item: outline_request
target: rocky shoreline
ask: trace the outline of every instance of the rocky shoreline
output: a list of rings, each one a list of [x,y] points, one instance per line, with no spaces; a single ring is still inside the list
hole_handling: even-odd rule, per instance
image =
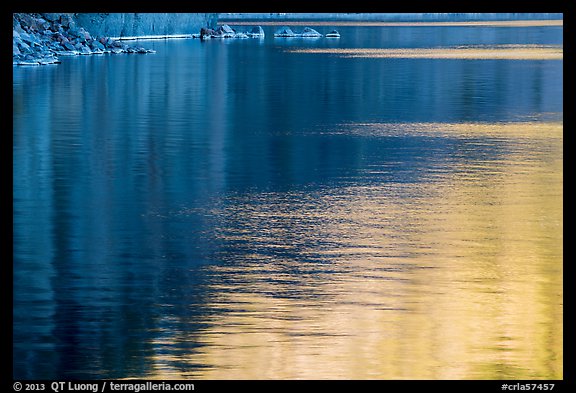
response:
[[[152,53],[155,51],[141,47],[127,45],[116,39],[100,36],[94,37],[82,27],[77,26],[72,17],[68,14],[44,13],[40,14],[26,13],[15,13],[13,17],[13,65],[43,65],[60,63],[59,56],[68,56],[102,54],[137,53],[141,54]]]
[[[215,30],[207,28],[202,28],[200,32],[200,39],[204,40],[209,39],[230,38],[237,39],[256,38],[263,39],[265,35],[264,31],[261,26],[256,26],[249,31],[243,32],[238,32],[230,27],[231,26],[225,24],[219,27]]]
[[[127,45],[123,41],[129,40],[137,40],[139,36],[121,37],[116,38],[99,35],[93,35],[83,27],[78,25],[74,17],[78,14],[54,13],[14,13],[13,18],[13,65],[35,66],[60,63],[59,57],[67,56],[103,54],[136,53],[140,54],[153,53],[156,51],[139,46]],[[255,38],[264,39],[265,33],[261,26],[255,26],[251,30],[242,32],[236,31],[226,24],[215,29],[201,28],[199,34],[155,35],[145,36],[151,38],[168,38],[173,37],[209,39],[236,39]],[[274,37],[318,38],[323,37],[319,32],[308,27],[304,28],[302,32],[293,32],[290,27],[284,27],[275,32]],[[337,30],[326,34],[326,38],[340,38]],[[92,26],[98,31],[97,25]]]

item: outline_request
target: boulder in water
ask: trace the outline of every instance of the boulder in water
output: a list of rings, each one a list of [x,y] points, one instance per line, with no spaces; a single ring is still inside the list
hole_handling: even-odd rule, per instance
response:
[[[213,37],[216,33],[213,29],[205,28],[201,28],[200,33],[200,39],[204,40],[205,39],[209,39]]]
[[[322,37],[322,34],[315,30],[311,28],[307,27],[306,26],[300,35],[301,37],[310,38],[317,38]]]
[[[297,36],[292,30],[290,27],[285,26],[276,31],[276,32],[274,35],[274,37],[295,37]]]
[[[216,36],[215,34],[214,38],[235,38],[236,34],[236,33],[230,26],[225,24],[225,25],[220,26],[216,31]]]
[[[234,29],[232,29],[229,25],[225,24],[218,28],[218,30],[223,32],[224,33],[229,34],[233,34],[235,33]]]
[[[264,38],[265,36],[264,30],[263,30],[261,26],[256,26],[250,30],[251,31],[247,33],[248,36],[254,38]]]
[[[252,37],[255,38],[264,38],[264,32],[260,26],[255,27],[249,32],[237,32],[228,25],[221,25],[217,30],[213,30],[208,28],[202,28],[199,35],[202,40],[214,38],[227,38],[244,39]]]
[[[332,30],[332,31],[326,34],[325,37],[328,38],[340,38],[340,35],[337,30]]]

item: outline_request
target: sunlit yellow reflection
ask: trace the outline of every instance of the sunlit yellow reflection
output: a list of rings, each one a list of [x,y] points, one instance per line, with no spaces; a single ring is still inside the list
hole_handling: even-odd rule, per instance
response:
[[[483,59],[498,60],[563,60],[563,48],[559,46],[515,45],[495,45],[487,47],[472,46],[466,47],[426,48],[316,48],[294,49],[288,51],[292,53],[325,54],[339,55],[343,57],[356,58],[400,58],[423,59],[442,59],[479,60]]]
[[[299,255],[298,259],[247,249],[247,259],[206,268],[213,278],[208,305],[215,312],[204,320],[207,327],[194,337],[165,336],[164,345],[190,339],[201,345],[196,350],[176,355],[158,354],[153,360],[157,366],[155,378],[266,379],[557,379],[563,378],[562,283],[563,152],[561,123],[526,122],[501,124],[367,124],[350,126],[350,131],[375,137],[403,133],[444,135],[468,140],[473,137],[501,138],[510,150],[498,159],[466,159],[466,150],[450,164],[451,170],[427,182],[351,185],[319,195],[300,194],[299,203],[278,193],[261,194],[257,203],[242,196],[222,214],[243,224],[243,231],[223,233],[221,237],[268,245],[278,251],[286,248]],[[171,364],[208,365],[191,375]]]

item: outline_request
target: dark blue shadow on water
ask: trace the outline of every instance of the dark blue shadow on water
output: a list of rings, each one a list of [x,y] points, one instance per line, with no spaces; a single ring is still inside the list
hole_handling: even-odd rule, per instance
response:
[[[200,351],[205,344],[201,339],[206,324],[224,310],[207,307],[208,300],[218,296],[212,286],[225,284],[236,277],[214,275],[205,266],[242,264],[256,255],[264,261],[285,260],[324,264],[323,271],[330,272],[330,261],[313,249],[322,246],[321,238],[302,243],[290,238],[290,220],[283,221],[287,244],[296,243],[292,248],[271,248],[252,237],[235,238],[222,235],[243,229],[247,222],[235,215],[238,205],[250,199],[255,207],[266,193],[283,194],[289,207],[301,206],[300,195],[326,194],[345,187],[427,182],[465,162],[499,160],[513,148],[499,139],[417,134],[385,135],[356,132],[367,124],[493,122],[522,121],[541,113],[562,114],[562,61],[473,61],[349,59],[332,55],[288,53],[285,49],[311,46],[372,47],[421,47],[474,44],[561,44],[561,29],[479,29],[435,30],[431,28],[341,28],[341,41],[274,41],[267,27],[267,39],[229,42],[192,40],[149,42],[158,54],[66,58],[56,68],[14,68],[14,191],[14,377],[18,379],[72,379],[146,377],[157,357]],[[174,362],[171,366],[191,373],[211,365]],[[285,267],[296,284],[301,272],[296,263]],[[298,291],[273,296],[310,296]]]

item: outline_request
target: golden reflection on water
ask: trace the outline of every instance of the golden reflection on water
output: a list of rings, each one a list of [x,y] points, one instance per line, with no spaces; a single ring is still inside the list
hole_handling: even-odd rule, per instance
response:
[[[331,54],[351,58],[397,58],[430,59],[489,60],[563,60],[563,48],[559,46],[523,45],[494,45],[485,47],[479,46],[445,47],[447,48],[320,48],[292,49],[288,52],[295,53],[320,54]]]
[[[509,151],[497,159],[466,159],[466,150],[445,168],[446,162],[439,162],[438,174],[425,181],[409,183],[355,184],[315,195],[286,196],[281,193],[264,193],[256,198],[242,195],[222,213],[227,219],[245,223],[242,230],[221,232],[222,239],[246,240],[247,259],[207,267],[207,274],[212,276],[208,305],[214,312],[206,318],[206,328],[196,337],[169,336],[155,344],[174,345],[190,340],[204,344],[199,349],[174,355],[156,355],[156,373],[149,378],[269,379],[563,379],[562,264],[563,170],[562,123],[527,122],[499,124],[362,124],[349,127],[348,132],[376,138],[397,133],[438,134],[468,140],[505,144]],[[171,365],[177,360],[181,364],[209,366],[190,375]],[[255,243],[280,252],[274,256],[261,252]],[[297,254],[300,258],[282,257],[283,248]]]

